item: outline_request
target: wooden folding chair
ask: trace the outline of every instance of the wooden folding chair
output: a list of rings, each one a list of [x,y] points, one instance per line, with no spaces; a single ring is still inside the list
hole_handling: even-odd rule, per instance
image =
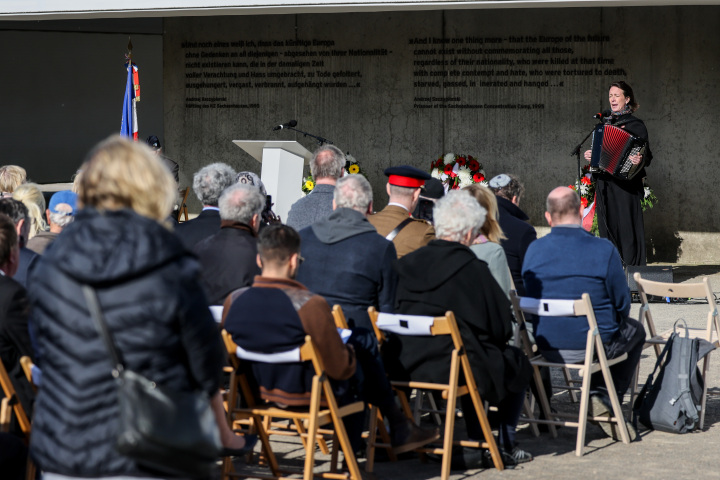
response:
[[[629,443],[630,439],[618,396],[609,369],[613,365],[627,359],[627,353],[608,361],[606,356],[589,295],[585,292],[580,300],[561,300],[537,299],[517,296],[516,292],[511,292],[511,299],[516,319],[521,325],[520,330],[523,348],[528,357],[533,368],[533,379],[536,385],[540,403],[545,419],[528,418],[526,421],[549,425],[553,437],[557,436],[555,425],[574,427],[578,428],[576,444],[576,456],[582,456],[584,451],[587,420],[616,423],[623,443]],[[553,316],[586,316],[589,327],[586,340],[585,359],[582,364],[549,362],[539,354],[532,352],[525,325],[525,312],[544,317],[542,321],[551,321]],[[563,369],[577,370],[582,378],[582,385],[580,389],[580,407],[578,415],[559,412],[551,412],[547,396],[539,371],[539,367],[547,367]],[[601,371],[605,381],[613,412],[613,417],[588,417],[591,374]],[[568,418],[573,421],[553,420],[553,417]],[[563,388],[576,388],[571,386],[563,386]]]
[[[20,363],[24,373],[29,383],[31,384],[33,390],[37,395],[38,386],[33,379],[33,368],[37,368],[34,364],[29,356],[22,356],[20,359]]]
[[[2,361],[0,359],[0,385],[4,393],[5,397],[0,403],[0,432],[8,432],[11,424],[13,414],[15,415],[21,430],[25,437],[25,441],[29,445],[31,430],[31,424],[30,419],[19,400],[9,375]],[[34,480],[36,475],[36,468],[28,454],[26,469],[26,480]]]
[[[660,346],[665,344],[673,332],[673,328],[661,333],[657,332],[652,316],[648,300],[648,295],[655,295],[660,297],[677,298],[706,298],[708,307],[707,318],[705,328],[693,327],[688,327],[689,338],[703,338],[719,348],[720,330],[720,321],[718,317],[718,311],[713,292],[708,277],[704,277],[700,283],[683,283],[679,284],[659,282],[643,279],[638,271],[634,275],[641,301],[639,321],[644,324],[649,335],[644,348],[653,347],[657,358],[661,355],[661,350]],[[707,377],[709,366],[710,354],[703,359],[702,377],[704,382],[699,428],[703,429],[705,416],[708,384]],[[637,392],[637,384],[632,392]],[[682,330],[682,326],[677,327]]]
[[[186,204],[190,189],[190,187],[186,187],[185,191],[183,195],[182,201],[178,210],[177,221],[180,222],[183,215],[184,217],[184,221],[188,221],[188,209]]]
[[[302,422],[307,433],[305,437],[305,461],[303,473],[303,480],[312,480],[314,476],[331,479],[348,478],[355,480],[361,480],[359,468],[342,420],[345,416],[364,411],[364,402],[355,402],[339,407],[336,400],[321,358],[310,336],[306,336],[303,344],[294,351],[284,353],[281,360],[274,354],[269,355],[252,352],[245,352],[236,346],[227,332],[223,330],[223,336],[226,346],[238,354],[249,357],[255,362],[274,363],[278,361],[288,363],[288,356],[293,356],[293,361],[302,362],[311,361],[315,371],[312,383],[310,406],[306,409],[284,409],[261,401],[255,398],[247,378],[241,371],[236,372],[237,383],[248,407],[234,409],[236,413],[244,414],[251,418],[261,441],[264,454],[273,475],[246,474],[234,472],[226,472],[225,477],[238,478],[261,478],[284,479],[283,473],[298,474],[280,468],[270,443],[269,433],[263,418],[278,418]],[[331,473],[314,473],[314,464],[315,446],[319,427],[331,423],[334,429]],[[346,475],[336,472],[338,443],[344,455],[345,462],[349,471]]]
[[[457,325],[454,315],[450,310],[440,317],[379,313],[372,306],[369,311],[371,321],[377,337],[384,342],[385,330],[400,335],[430,336],[451,335],[454,349],[449,354],[450,373],[447,383],[434,383],[415,381],[391,381],[391,385],[395,388],[407,416],[412,419],[412,414],[407,397],[403,391],[409,389],[439,391],[447,401],[445,419],[445,428],[442,448],[420,448],[415,451],[442,455],[441,480],[449,479],[453,445],[474,448],[485,448],[489,450],[495,466],[499,470],[503,470],[504,466],[484,408]],[[464,440],[454,441],[455,412],[458,398],[466,394],[470,395],[485,438],[484,442]],[[376,415],[371,415],[370,440],[376,447],[387,447],[374,439]],[[365,470],[371,473],[374,466],[373,452],[369,451]],[[460,370],[464,373],[465,385],[459,386]]]
[[[387,445],[386,449],[389,460],[393,462],[397,461],[397,456],[390,445],[391,439],[383,421],[382,414],[371,406],[371,414],[377,415],[377,433],[379,433],[383,444]],[[348,324],[340,305],[333,305],[332,313],[336,327],[340,329],[348,330]],[[367,440],[367,451],[373,450],[372,456],[374,454],[375,444]],[[363,437],[369,439],[371,435],[367,432],[363,432]]]

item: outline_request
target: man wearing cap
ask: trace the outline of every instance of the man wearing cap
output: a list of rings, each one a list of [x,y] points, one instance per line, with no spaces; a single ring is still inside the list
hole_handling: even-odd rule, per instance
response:
[[[515,176],[508,174],[500,174],[491,179],[488,186],[495,193],[497,200],[500,226],[507,238],[501,241],[512,276],[516,291],[521,296],[525,295],[522,273],[522,267],[526,252],[531,243],[537,239],[536,230],[528,223],[529,217],[519,207],[520,199],[524,191],[524,187]]]
[[[378,233],[394,243],[399,258],[427,244],[435,238],[435,232],[432,226],[426,221],[414,218],[410,215],[415,209],[418,203],[422,188],[427,180],[432,178],[429,174],[417,168],[410,166],[388,167],[383,173],[389,177],[386,189],[389,196],[389,204],[381,211],[367,218],[376,229]]]
[[[162,161],[170,171],[174,178],[176,183],[179,183],[179,165],[175,162],[162,154],[162,147],[157,136],[152,135],[147,138],[147,143],[150,147],[159,156]]]
[[[51,243],[55,241],[57,237],[67,225],[73,221],[76,210],[77,194],[69,190],[63,190],[52,195],[49,203],[49,207],[46,211],[46,215],[50,227],[50,231],[41,231],[27,242],[27,248],[41,255]]]

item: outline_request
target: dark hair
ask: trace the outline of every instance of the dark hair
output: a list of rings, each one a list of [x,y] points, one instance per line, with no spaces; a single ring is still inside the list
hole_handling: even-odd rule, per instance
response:
[[[494,188],[491,186],[489,187],[496,195],[504,198],[508,200],[512,201],[513,197],[517,197],[518,201],[519,201],[524,193],[525,189],[523,184],[519,181],[517,177],[511,174],[505,174],[510,178],[510,182],[504,186],[500,188]]]
[[[18,238],[14,223],[8,215],[0,213],[0,265],[5,265],[10,258],[13,250],[18,247]]]
[[[611,84],[608,90],[613,87],[616,87],[622,90],[624,96],[630,98],[630,102],[628,103],[631,113],[634,113],[640,106],[636,99],[633,91],[630,85],[623,81],[616,81]]]
[[[28,209],[21,201],[11,198],[2,198],[0,201],[0,213],[8,216],[16,226],[21,220],[25,220],[27,225],[30,222]],[[22,237],[19,240],[20,247],[24,247],[27,239]],[[25,229],[24,232],[28,232],[30,230]]]
[[[260,232],[257,245],[258,253],[263,263],[283,263],[288,261],[292,255],[300,252],[300,237],[296,230],[286,225],[280,224],[274,224],[266,227]]]

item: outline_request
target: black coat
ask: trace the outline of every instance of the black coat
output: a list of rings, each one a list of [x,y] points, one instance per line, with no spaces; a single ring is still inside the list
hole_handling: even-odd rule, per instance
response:
[[[19,360],[23,355],[32,356],[32,351],[28,328],[28,301],[25,289],[15,280],[5,276],[0,276],[0,357],[9,375],[18,396],[27,413],[31,416],[31,404],[34,396],[30,385],[22,369]]]
[[[501,241],[501,245],[504,249],[515,287],[520,297],[525,295],[522,277],[522,267],[526,251],[531,243],[537,238],[535,229],[528,223],[529,217],[517,206],[510,201],[502,197],[496,196],[499,214],[499,224],[507,238]]]
[[[175,232],[188,250],[192,250],[197,243],[206,238],[218,232],[221,226],[221,218],[218,210],[214,209],[205,209],[196,218],[179,224],[175,226]]]
[[[209,303],[213,305],[222,305],[227,295],[236,289],[251,285],[255,276],[261,273],[256,261],[257,251],[257,243],[255,233],[246,225],[235,223],[231,223],[222,227],[219,232],[201,241],[195,245],[194,250],[200,261],[202,272],[202,284]]]
[[[479,391],[484,400],[496,403],[506,397],[509,392],[521,392],[526,388],[531,374],[531,366],[522,350],[506,345],[512,334],[512,317],[510,303],[502,289],[493,278],[485,262],[479,260],[469,248],[456,242],[433,240],[429,245],[407,255],[397,262],[399,277],[396,299],[396,313],[438,316],[451,309],[455,315]],[[392,378],[434,382],[448,382],[452,341],[449,336],[433,338],[426,337],[396,336],[383,349],[385,364]]]
[[[624,265],[646,265],[646,256],[645,235],[641,202],[644,196],[643,178],[647,175],[644,168],[629,181],[622,180],[604,172],[596,174],[596,207],[598,227],[600,237],[609,239],[617,248]],[[648,132],[643,121],[632,115],[628,114],[606,120],[636,136],[648,140]],[[649,166],[653,158],[648,144],[645,154],[645,167]]]
[[[127,367],[162,385],[178,391],[201,389],[211,395],[218,391],[224,357],[221,339],[198,282],[199,264],[172,233],[158,223],[128,210],[101,213],[86,207],[66,229],[31,272],[29,286],[31,313],[30,322],[38,347],[37,361],[43,372],[43,383],[36,400],[31,447],[32,457],[42,470],[69,476],[86,477],[123,476],[153,476],[115,450],[118,427],[117,385],[111,374],[112,364],[109,353],[95,328],[81,290],[82,283],[95,287],[107,323]]]

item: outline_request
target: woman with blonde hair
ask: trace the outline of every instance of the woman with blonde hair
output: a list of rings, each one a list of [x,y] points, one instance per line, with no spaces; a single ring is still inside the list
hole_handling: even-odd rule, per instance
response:
[[[505,253],[500,243],[505,237],[498,221],[498,208],[495,194],[488,188],[480,184],[474,184],[465,188],[488,213],[479,234],[470,247],[477,257],[487,263],[492,275],[509,298],[509,292],[514,288]]]
[[[34,408],[33,435],[30,448],[34,460],[48,478],[156,477],[159,473],[148,469],[115,449],[120,421],[117,384],[112,374],[111,354],[97,331],[82,290],[86,285],[95,290],[107,326],[126,368],[174,391],[205,391],[211,399],[222,443],[230,454],[247,453],[256,439],[233,435],[226,421],[219,390],[225,358],[222,342],[198,280],[200,265],[165,224],[173,205],[176,185],[168,170],[147,147],[115,135],[95,146],[84,163],[78,198],[78,213],[32,271],[28,289],[32,309],[30,325],[37,345],[37,361],[43,373],[43,388],[39,391]]]
[[[0,168],[0,198],[13,196],[11,195],[17,187],[25,182],[27,177],[26,169],[16,165],[6,165],[1,167]]]
[[[33,183],[24,183],[15,188],[12,197],[17,200],[22,202],[28,210],[29,216],[31,219],[31,226],[28,240],[34,238],[38,233],[46,231],[48,227],[44,217],[46,206],[46,202],[42,192],[37,184]]]

